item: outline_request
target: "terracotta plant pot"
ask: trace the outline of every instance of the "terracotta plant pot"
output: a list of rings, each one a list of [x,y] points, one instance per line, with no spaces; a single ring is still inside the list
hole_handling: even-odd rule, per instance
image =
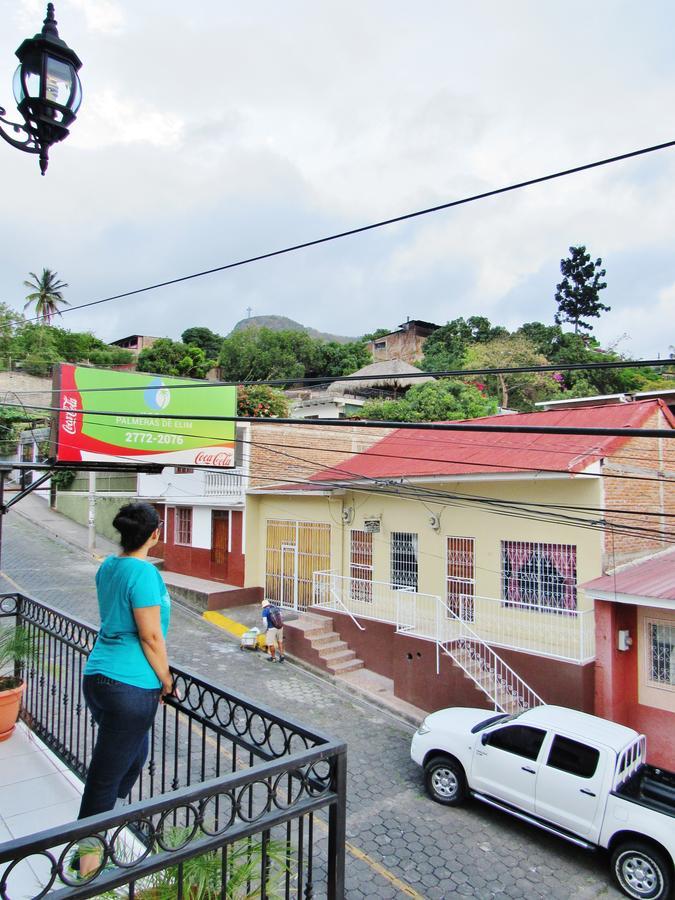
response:
[[[18,718],[22,695],[26,685],[22,682],[18,687],[8,689],[0,691],[0,742],[8,739],[14,731],[16,722]]]

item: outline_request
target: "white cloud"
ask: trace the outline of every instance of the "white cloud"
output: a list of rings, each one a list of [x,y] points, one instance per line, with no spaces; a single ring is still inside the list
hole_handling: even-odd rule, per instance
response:
[[[183,133],[184,123],[178,116],[153,109],[141,102],[124,100],[113,90],[104,90],[99,92],[91,93],[87,98],[87,105],[72,131],[71,145],[91,150],[119,144],[148,144],[153,146],[172,147],[180,143]]]

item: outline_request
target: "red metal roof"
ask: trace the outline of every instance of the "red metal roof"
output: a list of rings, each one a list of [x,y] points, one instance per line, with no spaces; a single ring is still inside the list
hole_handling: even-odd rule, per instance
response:
[[[635,562],[615,573],[603,575],[581,586],[589,593],[598,592],[610,594],[628,595],[648,599],[675,600],[675,548],[641,562]]]
[[[449,432],[409,429],[401,429],[392,433],[367,450],[335,466],[316,473],[311,477],[312,481],[346,481],[358,479],[463,475],[529,471],[574,473],[583,471],[594,462],[609,455],[625,442],[627,438],[582,435],[464,432]],[[675,427],[675,419],[660,399],[623,404],[516,414],[469,420],[474,424],[497,424],[510,427],[525,425],[565,427],[640,428],[660,409],[670,427]]]

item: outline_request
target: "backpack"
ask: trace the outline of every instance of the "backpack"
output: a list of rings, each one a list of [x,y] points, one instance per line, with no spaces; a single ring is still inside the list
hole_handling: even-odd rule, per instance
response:
[[[270,606],[268,615],[269,625],[274,628],[279,629],[283,627],[283,620],[282,616],[281,611],[278,607],[274,606]]]

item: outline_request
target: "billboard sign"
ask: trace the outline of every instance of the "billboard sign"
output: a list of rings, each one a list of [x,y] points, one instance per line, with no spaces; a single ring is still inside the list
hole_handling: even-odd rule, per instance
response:
[[[218,420],[223,416],[236,416],[236,388],[185,379],[134,372],[123,372],[62,364],[54,371],[54,407],[58,407],[56,460],[60,462],[147,463],[174,466],[201,466],[225,468],[234,466],[235,422]],[[191,419],[194,415],[215,417],[210,421]]]

